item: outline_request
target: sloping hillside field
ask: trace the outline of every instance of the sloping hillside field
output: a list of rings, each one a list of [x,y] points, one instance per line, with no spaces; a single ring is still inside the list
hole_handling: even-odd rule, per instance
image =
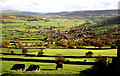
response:
[[[112,60],[116,58],[117,56],[117,51],[119,43],[120,33],[120,25],[118,20],[119,16],[117,14],[115,10],[107,11],[103,10],[102,13],[98,13],[101,11],[97,11],[75,12],[67,12],[42,14],[42,15],[38,13],[34,13],[34,17],[32,12],[28,12],[25,14],[21,12],[16,12],[12,11],[11,13],[9,12],[3,12],[1,24],[2,24],[2,35],[2,39],[0,47],[3,51],[0,51],[0,63],[2,63],[1,68],[2,70],[0,74],[3,76],[29,76],[27,75],[34,76],[87,76],[98,76],[102,75],[108,71],[109,72],[108,68],[107,70],[109,63],[110,65],[114,62]],[[96,13],[97,14],[92,14],[92,13]],[[110,13],[105,13],[108,12]]]

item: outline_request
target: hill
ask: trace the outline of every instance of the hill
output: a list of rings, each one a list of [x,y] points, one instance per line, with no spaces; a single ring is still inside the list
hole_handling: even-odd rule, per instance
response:
[[[36,12],[23,11],[13,10],[2,10],[2,14],[12,14],[25,15],[29,15],[36,16],[41,15],[45,15],[56,16],[54,15],[63,16],[117,16],[119,12],[118,11],[117,9],[113,10],[96,10],[82,11],[78,11],[64,12],[50,13],[44,13],[40,12],[42,13]]]
[[[64,12],[52,13],[48,13],[44,15],[54,15],[67,16],[116,16],[118,14],[118,10],[95,10],[93,11],[78,11],[68,12]]]
[[[34,12],[24,11],[11,10],[2,10],[2,14],[12,14],[17,15],[15,14],[20,15],[31,15],[32,16],[43,15],[43,13]]]

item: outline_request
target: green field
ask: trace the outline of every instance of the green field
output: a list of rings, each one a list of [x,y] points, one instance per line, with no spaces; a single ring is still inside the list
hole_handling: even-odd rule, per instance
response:
[[[20,58],[25,60],[26,59],[32,59],[51,60],[55,60],[55,57],[49,57],[52,56],[56,56],[56,54],[61,54],[64,56],[86,56],[85,54],[89,51],[93,52],[93,55],[91,56],[99,56],[99,55],[103,56],[116,57],[117,55],[117,48],[110,49],[114,42],[114,46],[115,44],[115,39],[113,39],[120,36],[114,35],[111,34],[118,34],[117,30],[115,29],[119,27],[119,24],[111,24],[103,26],[104,25],[96,25],[100,22],[104,20],[105,19],[97,19],[100,17],[96,17],[96,19],[89,17],[87,18],[81,17],[77,19],[73,18],[72,17],[67,19],[66,17],[58,18],[50,18],[50,21],[43,20],[39,19],[38,21],[29,21],[30,18],[25,16],[26,17],[22,17],[12,16],[10,17],[15,19],[4,18],[4,22],[2,25],[2,42],[5,41],[10,41],[11,43],[6,47],[5,48],[3,47],[1,52],[0,57],[9,58]],[[58,76],[62,74],[69,76],[86,76],[90,73],[89,72],[93,70],[93,71],[97,70],[97,67],[94,65],[84,65],[68,64],[64,64],[64,70],[60,69],[61,70],[57,70],[55,69],[56,65],[55,63],[36,62],[20,61],[13,61],[3,60],[1,61],[0,61],[2,64],[2,70],[1,75],[9,75],[7,76],[14,74],[14,76],[17,76],[17,74],[23,75],[27,74],[36,76],[40,74],[43,75],[50,76],[54,76],[54,75]],[[28,48],[28,52],[25,54],[35,55],[35,57],[33,57],[22,55],[10,55],[12,50],[13,52],[14,50],[14,54],[22,54],[22,49],[19,48],[19,44],[17,42],[28,43],[42,42],[42,43],[46,42],[48,43],[46,46],[42,44],[38,46],[37,45],[35,46],[31,44],[28,46],[24,46],[24,48]],[[40,70],[39,72],[33,71],[27,71],[17,70],[19,71],[10,70],[10,68],[15,64],[25,64],[25,68],[27,69],[31,64],[39,65],[40,66]],[[87,59],[87,62],[96,62],[96,58],[79,58],[71,57],[65,59],[68,60],[72,62],[84,62],[85,59]],[[60,40],[68,40],[64,37],[66,37],[72,41],[74,38],[74,40],[71,44],[74,48],[75,49],[70,49],[69,47],[61,46],[58,45]],[[37,57],[38,52],[42,50],[39,48],[46,48],[47,45],[51,46],[47,49],[45,49],[43,50],[44,54],[46,57]],[[108,44],[101,47],[95,46],[94,47],[95,42],[94,41],[99,42],[104,42],[104,44]],[[50,44],[47,42],[54,42],[52,41],[56,41],[56,44]],[[112,62],[112,58],[107,59],[110,63]],[[16,42],[16,43],[17,47],[16,49],[12,47],[15,47],[14,42]],[[111,30],[113,30],[109,36],[108,32]],[[77,46],[83,47],[79,49],[76,49]],[[81,42],[86,42],[86,44],[82,45],[83,43]],[[70,43],[66,43],[68,42],[65,43],[70,46]],[[89,33],[96,33],[91,35]],[[91,44],[90,40],[94,42]],[[73,23],[75,23],[75,26],[73,26]],[[108,40],[109,37],[112,40]],[[45,39],[48,37],[50,39]],[[109,43],[107,42],[111,41],[111,43]],[[6,55],[4,54],[8,53],[8,55]],[[103,37],[104,34],[104,39]],[[94,38],[91,37],[96,37]],[[77,40],[78,38],[78,42]],[[87,41],[88,39],[88,43]]]
[[[82,74],[80,73],[84,70],[91,69],[89,68],[93,69],[90,67],[93,67],[93,65],[82,65],[64,64],[64,70],[55,70],[56,63],[55,65],[55,63],[51,63],[35,62],[28,62],[12,61],[4,61],[3,59],[2,64],[2,74],[47,74],[45,75],[50,74],[50,75],[55,74],[65,74],[69,75],[76,74],[74,75],[78,74]],[[43,55],[51,55],[53,56],[57,54],[61,54],[65,56],[85,56],[85,54],[87,51],[91,51],[91,50],[83,49],[48,49],[44,50],[44,52],[45,54]],[[23,72],[22,70],[17,71],[13,71],[9,69],[15,64],[18,64],[16,63],[22,64],[22,63],[26,65],[26,68],[28,68],[28,66],[32,64],[39,65],[41,70],[39,71],[41,72],[32,71],[34,72],[26,72],[28,71]],[[108,56],[116,56],[117,52],[117,50],[115,49],[111,49],[107,50],[92,50],[92,52],[94,53],[93,56],[99,56],[97,55]],[[10,55],[3,55],[2,57],[12,58],[16,58],[31,59],[35,59],[50,60],[55,60],[55,58],[53,57],[27,57],[12,55],[14,56]],[[87,59],[89,63],[90,62],[95,62],[95,58],[66,58],[67,60],[74,61],[84,61],[84,59]],[[37,50],[32,50],[30,51],[31,53],[29,54],[37,54],[37,52],[34,53],[32,52]],[[110,63],[111,62],[111,58],[109,58]],[[5,52],[5,48],[4,50],[1,51],[4,52]],[[13,50],[16,51],[21,51],[19,50]],[[15,52],[18,53],[20,52]]]
[[[38,63],[34,62],[21,62],[13,61],[9,61],[9,65],[8,66],[8,61],[2,61],[2,72],[3,70],[2,74],[33,74],[31,75],[40,74],[44,74],[48,75],[57,74],[65,74],[69,75],[76,74],[80,74],[80,71],[87,70],[87,69],[92,67],[94,65],[74,65],[64,64],[64,70],[55,70],[55,69],[56,64],[54,63],[46,63],[36,62]],[[38,72],[34,71],[30,72],[32,71],[28,72],[27,71],[23,72],[22,70],[16,71],[11,71],[10,69],[13,65],[14,63],[23,64],[27,65],[26,66],[26,68],[30,67],[28,66],[32,64],[39,65],[41,70]]]

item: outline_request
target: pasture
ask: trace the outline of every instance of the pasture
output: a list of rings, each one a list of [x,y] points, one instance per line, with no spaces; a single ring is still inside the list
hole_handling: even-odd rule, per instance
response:
[[[85,71],[89,70],[88,71],[91,69],[92,70],[93,65],[80,65],[68,64],[64,64],[64,70],[55,70],[56,65],[55,63],[51,63],[37,62],[29,62],[25,61],[27,62],[23,61],[25,62],[19,61],[9,61],[3,60],[2,63],[2,74],[30,74],[35,75],[42,74],[47,75],[60,74],[64,74],[69,76],[70,75],[74,75],[76,76],[82,74],[82,71],[87,70]],[[50,56],[55,56],[57,54],[61,54],[65,56],[85,56],[85,53],[89,51],[92,51],[94,53],[93,56],[99,56],[97,55],[108,56],[115,56],[116,58],[117,50],[118,49],[110,49],[100,50],[96,50],[80,49],[45,49],[44,51],[44,55],[47,55],[48,57],[30,57],[15,55],[3,55],[0,57],[11,58],[15,58],[30,59],[34,59],[49,60],[55,60],[55,57],[49,57]],[[19,70],[17,71],[10,70],[10,68],[15,64],[25,64],[27,69],[28,67],[28,66],[32,64],[39,65],[41,70],[39,72],[33,71],[31,72]],[[96,58],[66,58],[67,60],[74,61],[79,61],[83,62],[86,59],[89,61],[87,62],[95,62],[95,60]],[[29,54],[36,54],[36,56],[38,52],[36,51],[38,50],[31,49],[28,49],[32,51],[29,51]],[[14,49],[14,51],[17,53],[20,53],[21,50],[19,49]],[[5,48],[3,48],[2,52],[5,53]],[[112,59],[110,57],[109,59],[110,63]],[[10,49],[12,50],[13,50],[13,49]],[[18,51],[20,52],[17,52]]]
[[[15,61],[13,60],[0,60],[0,63],[2,63],[2,70],[1,75],[10,75],[14,74],[15,76],[19,74],[22,75],[35,75],[35,76],[39,75],[43,76],[41,75],[51,76],[58,75],[58,76],[63,74],[69,76],[87,76],[87,74],[94,72],[98,69],[97,66],[93,65],[64,64],[64,70],[60,69],[61,70],[57,70],[55,69],[56,65],[55,63],[47,62],[35,62],[35,60],[39,59],[37,60],[55,61],[55,58],[56,54],[62,54],[62,55],[67,57],[68,56],[69,57],[64,59],[71,61],[69,62],[84,62],[84,60],[87,60],[87,62],[91,62],[95,63],[96,62],[96,58],[94,57],[101,55],[101,56],[116,57],[117,55],[117,49],[115,48],[111,49],[112,42],[112,40],[114,44],[116,40],[112,39],[111,40],[111,44],[109,43],[108,45],[107,42],[108,41],[109,42],[110,40],[107,40],[108,39],[109,35],[100,32],[109,32],[108,30],[114,29],[118,28],[118,24],[115,24],[107,26],[100,26],[96,27],[96,25],[100,23],[97,23],[103,20],[101,19],[84,19],[86,18],[78,19],[73,19],[75,18],[67,19],[58,19],[51,18],[50,21],[40,20],[40,19],[37,21],[29,21],[27,17],[18,17],[13,16],[14,19],[3,19],[5,23],[2,24],[2,43],[3,41],[7,41],[12,42],[7,47],[3,47],[1,52],[0,53],[0,57],[3,58],[13,58],[17,60]],[[25,64],[25,68],[27,69],[31,64],[39,65],[40,67],[40,71],[27,71],[17,70],[19,71],[10,70],[14,64]],[[28,51],[25,56],[22,53],[22,49],[20,49],[18,45],[19,45],[18,42],[22,42],[21,44],[29,43],[33,43],[40,42],[46,43],[51,47],[47,48],[45,47],[48,45],[37,45],[35,46],[31,44],[23,47],[28,49]],[[66,42],[67,45],[73,44],[74,49],[67,48],[64,46],[59,46],[59,41],[63,40],[61,39],[65,40],[69,41],[69,39],[74,39],[73,41],[74,42],[69,43]],[[94,47],[94,45],[90,45],[90,40],[92,40],[94,42],[91,44],[95,44],[94,41],[103,42],[107,45],[105,45],[101,47]],[[86,55],[84,54],[88,52],[89,51],[93,52],[93,58],[85,58]],[[37,57],[39,51],[41,51],[40,47],[41,48],[46,48],[42,50],[44,52],[43,56]],[[103,35],[104,34],[104,38],[101,38],[96,34],[100,33],[102,34],[101,37],[103,37]],[[112,58],[107,59],[110,63],[112,62]],[[53,42],[54,41],[58,42],[54,44],[50,43],[49,45],[49,42]],[[24,61],[18,61],[17,58],[24,60]],[[76,48],[78,45],[82,47],[83,48]],[[30,60],[34,60],[32,61],[25,61],[25,60],[26,59]],[[92,35],[88,33],[90,32],[91,33],[96,33]],[[16,49],[15,46],[14,42],[16,43],[17,47]],[[14,51],[14,54],[11,54],[11,51]],[[80,56],[84,56],[83,58],[79,58]],[[97,39],[96,35],[97,36],[99,37]],[[73,37],[73,38],[69,38],[69,37]],[[73,25],[74,23],[75,25],[75,26]],[[113,32],[116,33],[116,32],[117,31]],[[93,39],[90,38],[94,37],[93,38]],[[86,44],[83,43],[86,42]],[[113,37],[112,35],[111,38]],[[76,40],[79,39],[78,41]],[[76,41],[75,43],[74,40]],[[80,45],[83,44],[85,45]],[[92,29],[91,27],[92,25]],[[88,39],[88,43],[87,41]]]

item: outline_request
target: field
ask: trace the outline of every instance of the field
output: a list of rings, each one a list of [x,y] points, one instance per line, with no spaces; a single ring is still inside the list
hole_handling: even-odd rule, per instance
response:
[[[91,69],[89,68],[93,69],[90,67],[93,67],[93,65],[78,65],[68,64],[64,64],[64,70],[55,70],[56,63],[55,65],[55,63],[51,63],[35,62],[29,62],[13,61],[9,61],[9,64],[8,61],[4,61],[3,59],[2,64],[2,72],[3,70],[2,74],[45,74],[47,75],[52,74],[50,75],[55,74],[61,74],[72,75],[72,74],[76,75],[79,74],[77,75],[82,74],[80,73],[84,70]],[[89,51],[91,50],[81,49],[56,49],[58,50],[54,49],[46,49],[45,51],[44,49],[45,55],[46,55],[50,56],[49,55],[53,56],[57,54],[61,54],[65,56],[85,56],[85,54],[88,50]],[[22,63],[26,65],[26,67],[27,69],[29,65],[34,64],[39,65],[41,69],[40,72],[34,72],[36,71],[32,72],[23,72],[22,70],[16,71],[11,71],[10,69],[15,63],[18,64],[16,63],[22,64]],[[99,56],[97,55],[108,56],[114,56],[116,57],[117,50],[116,49],[113,49],[109,50],[92,50],[93,54],[94,52],[93,56]],[[50,60],[55,60],[55,58],[53,57],[29,57],[9,55],[4,55],[1,57],[12,58],[16,58],[31,59],[35,59]],[[84,61],[86,59],[89,61],[87,62],[95,62],[95,60],[96,58],[66,58],[67,60],[74,61]],[[110,63],[111,62],[111,58],[109,58]],[[30,54],[36,54],[37,52],[33,53]],[[18,51],[20,50],[15,50]]]
[[[111,64],[112,62],[112,56],[113,58],[117,56],[117,45],[115,45],[115,44],[119,37],[119,33],[118,33],[116,28],[118,28],[120,24],[107,24],[103,25],[102,22],[106,19],[102,19],[98,17],[94,18],[90,17],[83,17],[75,18],[71,16],[69,19],[64,16],[60,18],[52,18],[52,16],[49,17],[51,18],[39,18],[35,16],[13,15],[5,15],[5,19],[3,16],[2,31],[2,44],[1,48],[2,50],[0,53],[0,57],[4,59],[0,61],[2,64],[2,70],[1,75],[12,75],[14,74],[15,76],[19,74],[22,75],[35,75],[33,76],[42,75],[51,76],[55,75],[59,76],[63,75],[72,76],[88,76],[88,74],[92,74],[98,70],[98,66],[94,65],[84,65],[65,63],[64,65],[63,63],[64,67],[63,71],[62,69],[57,70],[55,69],[56,65],[54,62],[36,62],[35,60],[51,61],[55,61],[56,57],[54,57],[58,54],[60,54],[67,58],[64,59],[66,60],[70,60],[68,61],[77,63],[81,62],[84,62],[86,59],[89,64],[89,62],[96,63],[98,56],[104,56],[104,57],[108,56],[108,60]],[[40,71],[27,71],[17,70],[19,71],[10,70],[14,64],[25,64],[25,68],[27,69],[31,64],[39,65],[40,67]],[[90,50],[93,54],[91,58],[87,58],[86,53],[89,52]],[[39,57],[37,56],[40,51],[44,51],[44,54]],[[5,60],[5,58],[12,58],[17,60],[13,61],[15,60]],[[22,50],[27,49],[28,51],[24,53]],[[19,61],[19,59],[21,59],[24,61]],[[33,61],[28,61],[31,59],[33,59]],[[108,31],[109,32],[111,33],[109,35]],[[26,62],[25,59],[28,59]]]

